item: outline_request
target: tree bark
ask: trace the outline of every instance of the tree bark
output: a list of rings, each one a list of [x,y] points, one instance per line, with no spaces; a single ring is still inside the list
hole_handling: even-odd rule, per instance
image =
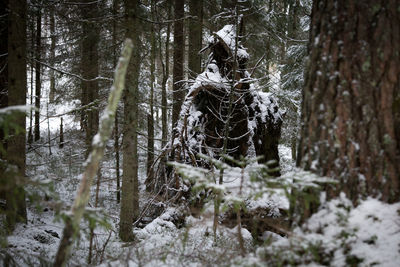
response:
[[[124,107],[123,142],[122,146],[123,154],[123,170],[122,187],[119,236],[124,241],[133,241],[132,224],[139,214],[138,178],[138,162],[137,141],[138,119],[138,86],[140,66],[140,22],[138,17],[139,13],[139,0],[132,1],[130,0],[125,0],[126,24],[126,37],[133,39],[134,52],[128,68],[126,87],[124,98]]]
[[[41,30],[42,26],[41,19],[42,19],[41,12],[41,7],[39,7],[37,12],[36,23],[36,46],[35,50],[36,52],[35,59],[36,57],[35,76],[35,115],[34,136],[34,140],[37,141],[40,139],[40,112],[41,90],[41,66],[40,62],[41,58]]]
[[[120,203],[120,159],[119,138],[119,132],[118,111],[118,106],[117,108],[115,117],[114,128],[114,143],[115,155],[116,167],[115,165],[116,171],[116,188],[117,192],[116,196],[117,200],[117,203]],[[113,23],[113,34],[112,38],[113,46],[113,60],[114,68],[116,67],[117,61],[117,26],[116,19],[118,14],[119,0],[113,0],[113,14],[114,18]]]
[[[156,53],[156,45],[155,30],[155,26],[153,23],[151,26],[151,35],[150,70],[150,84],[149,107],[149,113],[147,119],[148,136],[147,141],[147,173],[146,186],[146,190],[151,191],[151,186],[154,182],[154,173],[153,169],[154,157],[154,102],[153,104],[154,96],[155,73]],[[155,21],[156,17],[155,16],[155,4],[154,0],[152,0],[151,3],[152,20]]]
[[[50,64],[53,68],[54,67],[55,61],[55,49],[56,43],[55,22],[55,15],[54,8],[56,7],[50,7],[50,42],[51,40],[50,49]],[[55,74],[53,69],[49,69],[50,80],[50,84],[49,97],[50,103],[54,102],[56,88],[55,90]]]
[[[8,51],[8,1],[0,1],[0,17],[1,15],[0,24],[0,39],[2,40],[0,43],[0,54],[5,56],[0,56],[0,109],[8,106],[8,56],[5,55],[9,52]],[[6,165],[0,163],[0,198],[4,200],[6,191],[5,189],[6,185],[5,176]],[[3,148],[0,151],[0,160],[6,160],[6,153],[7,145],[5,140],[5,132],[3,128],[0,128],[0,148]]]
[[[165,62],[163,68],[162,94],[161,104],[162,106],[162,147],[164,148],[167,143],[168,133],[168,123],[167,94],[167,85],[169,74],[169,50],[170,28],[170,23],[168,23],[167,26],[167,30],[165,46]],[[171,17],[171,5],[168,5],[167,18],[169,21]],[[162,57],[162,52],[161,41],[160,44],[160,57]],[[161,34],[160,37],[161,39]]]
[[[203,9],[203,0],[189,0],[189,6],[191,18],[189,20],[189,53],[188,62],[189,72],[189,76],[193,77],[197,77],[197,76],[201,71],[201,57],[198,52],[202,49],[202,31]]]
[[[98,8],[98,3],[94,2],[91,0],[84,0],[85,4],[81,6],[82,28],[82,39],[81,62],[81,72],[84,79],[93,79],[99,76],[98,49],[99,38],[100,31],[97,20],[99,16]],[[85,121],[84,123],[85,127],[87,151],[87,155],[91,149],[91,141],[98,130],[99,124],[99,118],[98,103],[96,103],[90,108],[85,110]],[[86,80],[81,80],[82,96],[82,105],[86,105],[98,101],[99,84],[97,80],[88,81]]]
[[[9,10],[8,21],[8,105],[26,105],[27,76],[26,78],[26,31],[27,9],[26,0],[13,0],[8,3]],[[25,177],[26,160],[25,145],[26,141],[25,130],[26,117],[25,113],[19,112],[15,114],[13,122],[24,131],[18,133],[14,131],[10,131],[10,135],[7,146],[7,157],[8,163],[16,166],[16,171],[9,175],[7,185],[8,189],[6,193],[6,215],[7,229],[12,232],[17,222],[22,222],[26,223],[27,219],[25,197],[25,193],[23,188],[23,184]]]
[[[184,21],[184,0],[175,0],[174,13],[174,41],[173,82],[173,100],[172,123],[174,128],[179,118],[181,108],[185,95],[183,84],[184,76],[184,53],[185,49],[184,42],[184,27],[183,29]]]
[[[356,203],[360,196],[374,196],[388,202],[400,201],[400,36],[400,18],[398,2],[394,0],[386,1],[336,1],[314,1],[313,5],[310,40],[311,50],[310,59],[303,96],[301,140],[299,146],[297,164],[316,173],[332,177],[339,181],[339,185],[328,193],[334,197],[343,191]]]

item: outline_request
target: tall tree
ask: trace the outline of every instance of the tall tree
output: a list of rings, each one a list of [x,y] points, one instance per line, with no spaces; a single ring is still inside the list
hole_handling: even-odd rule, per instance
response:
[[[27,78],[26,73],[26,33],[27,5],[26,0],[13,0],[8,3],[9,10],[8,19],[8,106],[19,105],[26,105]],[[23,183],[25,176],[26,159],[25,146],[26,141],[25,130],[21,132],[12,131],[8,140],[7,149],[7,157],[8,163],[16,166],[16,171],[8,175],[6,198],[7,222],[7,227],[9,231],[13,230],[17,222],[26,222],[27,218],[25,198]],[[18,112],[15,116],[14,122],[20,129],[25,129],[26,118],[24,113]]]
[[[117,203],[120,203],[120,156],[119,135],[118,108],[117,106],[114,125],[114,142],[116,169],[116,175]],[[113,11],[113,26],[112,33],[113,55],[113,63],[115,69],[117,62],[117,19],[120,0],[113,0],[112,13]]]
[[[400,45],[400,15],[397,0],[359,1],[354,0],[340,1],[329,0],[327,1],[313,1],[310,41],[311,49],[309,66],[303,95],[301,140],[299,148],[297,163],[322,175],[326,175],[339,180],[339,184],[335,189],[330,191],[330,196],[334,196],[343,191],[355,202],[363,195],[376,196],[389,203],[400,200]]]
[[[189,76],[196,77],[201,71],[201,56],[198,54],[202,47],[202,31],[203,9],[203,0],[190,0],[189,3],[190,16],[189,23],[189,54],[188,58]]]
[[[50,43],[51,41],[50,48],[50,62],[49,62],[52,67],[54,67],[55,61],[56,40],[55,23],[55,7],[51,5],[50,10]],[[55,73],[53,69],[49,70],[50,79],[50,83],[49,98],[50,102],[53,102],[55,97],[55,90],[56,92],[55,85]]]
[[[151,27],[150,46],[151,44],[150,59],[150,84],[149,107],[149,113],[147,117],[147,126],[148,132],[147,141],[147,176],[146,185],[153,184],[154,173],[153,169],[154,155],[154,101],[153,103],[154,97],[155,73],[156,53],[156,46],[155,25],[152,23]],[[154,0],[151,0],[151,15],[152,21],[156,20],[155,12],[156,4]],[[150,190],[150,187],[146,186],[146,190]]]
[[[167,94],[167,85],[169,74],[169,58],[170,60],[169,53],[169,44],[170,34],[171,30],[170,23],[167,23],[167,29],[165,45],[165,59],[165,63],[163,63],[163,67],[162,92],[161,91],[162,97],[161,101],[162,111],[162,147],[164,148],[167,142],[168,130],[168,123]],[[167,3],[167,20],[170,20],[171,16],[171,5],[169,0]],[[160,57],[162,58],[161,33],[160,36],[160,41],[159,45],[160,53]],[[164,62],[164,61],[161,58],[161,62]]]
[[[185,49],[184,42],[184,0],[174,0],[174,41],[173,64],[173,103],[172,118],[172,122],[173,128],[178,121],[181,108],[185,95],[183,88],[184,72],[184,53]]]
[[[83,0],[84,4],[80,8],[81,12],[82,30],[81,57],[81,71],[83,80],[81,81],[82,97],[82,104],[91,106],[89,108],[85,108],[85,116],[84,127],[86,135],[87,154],[90,150],[90,147],[93,137],[97,132],[99,125],[98,97],[99,91],[99,86],[97,78],[99,75],[98,48],[100,31],[98,19],[99,17],[99,3],[88,0]]]
[[[7,107],[8,103],[8,56],[7,58],[8,50],[8,1],[0,1],[0,39],[2,40],[0,43],[0,109]],[[0,131],[0,194],[0,198],[3,199],[5,198],[6,187],[5,172],[7,166],[3,163],[6,162],[6,150],[5,131],[1,126]]]
[[[41,90],[41,61],[40,63],[41,57],[41,45],[42,15],[42,8],[40,0],[37,4],[36,21],[36,38],[35,57],[36,61],[35,72],[35,115],[34,136],[34,140],[37,141],[40,139],[40,112]]]
[[[120,238],[124,241],[133,241],[132,225],[133,221],[138,217],[139,213],[138,173],[138,153],[137,149],[138,111],[138,94],[140,63],[140,31],[139,8],[140,0],[125,0],[126,32],[126,37],[133,40],[134,51],[128,67],[125,95],[124,96],[124,105],[123,142],[122,146],[123,156],[123,172],[121,202],[119,233]]]

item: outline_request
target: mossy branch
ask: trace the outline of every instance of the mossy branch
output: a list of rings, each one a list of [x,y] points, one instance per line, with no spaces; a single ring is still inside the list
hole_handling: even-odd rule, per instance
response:
[[[86,162],[85,170],[82,176],[81,183],[72,207],[64,228],[63,237],[60,243],[56,257],[54,262],[54,266],[65,266],[70,253],[71,248],[75,239],[79,233],[79,225],[84,213],[85,208],[90,198],[90,188],[98,169],[99,164],[104,154],[105,146],[112,132],[116,110],[125,84],[125,78],[133,47],[132,41],[130,39],[126,39],[123,50],[116,69],[113,83],[108,100],[108,103],[104,113],[101,118],[99,132],[93,137],[92,150]]]

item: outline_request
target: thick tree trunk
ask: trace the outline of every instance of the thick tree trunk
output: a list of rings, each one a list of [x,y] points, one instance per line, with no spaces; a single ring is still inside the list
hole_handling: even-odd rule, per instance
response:
[[[133,241],[132,224],[139,214],[138,174],[137,130],[138,126],[138,86],[140,66],[140,22],[138,17],[140,0],[125,0],[125,4],[127,37],[133,40],[134,51],[130,62],[128,68],[126,87],[124,98],[124,106],[123,143],[122,147],[123,153],[123,172],[122,187],[119,236],[124,241]]]
[[[189,77],[196,77],[201,71],[201,57],[199,52],[202,48],[202,31],[203,9],[203,0],[190,0],[189,5],[190,13],[191,17],[189,20],[189,54],[188,61],[189,73]]]
[[[40,139],[40,112],[41,90],[41,66],[40,62],[41,58],[41,29],[42,25],[41,20],[42,19],[41,12],[41,8],[39,8],[37,12],[36,23],[36,46],[35,51],[36,55],[35,56],[36,60],[35,73],[35,116],[34,135],[34,140],[37,141]]]
[[[82,80],[81,84],[82,92],[82,105],[86,105],[98,101],[98,96],[99,86],[97,80],[92,80],[99,76],[98,51],[98,47],[100,31],[97,20],[99,15],[98,8],[98,3],[89,0],[85,0],[85,4],[81,6],[82,28],[82,42],[81,67],[82,77],[86,80]],[[99,118],[98,103],[94,103],[90,108],[85,110],[85,125],[87,153],[89,153],[93,136],[97,133],[99,125]]]
[[[26,105],[26,92],[27,88],[26,75],[26,31],[27,7],[26,0],[14,0],[9,2],[8,31],[8,105]],[[16,222],[26,222],[27,218],[25,198],[23,183],[25,176],[26,159],[25,146],[26,140],[25,131],[17,135],[15,131],[11,131],[8,141],[7,152],[7,157],[8,163],[17,166],[16,172],[9,174],[7,183],[6,202],[7,227],[9,231],[13,230]],[[17,113],[14,118],[14,123],[24,130],[25,130],[26,116],[24,113]]]
[[[311,48],[310,62],[303,94],[301,139],[297,164],[320,174],[335,178],[341,182],[329,195],[334,196],[343,190],[355,203],[360,196],[374,196],[388,202],[400,201],[400,46],[400,15],[397,1],[360,1],[356,0],[338,1],[314,1],[312,15],[310,42]]]
[[[184,0],[175,0],[174,13],[174,36],[173,77],[173,100],[172,123],[173,127],[175,126],[179,118],[181,108],[185,95],[183,84],[184,76],[184,53],[185,49],[184,42],[184,27],[183,29],[184,21]]]
[[[0,43],[0,61],[0,109],[8,106],[8,56],[6,56],[8,52],[8,9],[8,1],[0,1],[0,40],[2,40]],[[2,199],[6,196],[4,195],[6,191],[5,188],[6,184],[4,171],[6,170],[5,164],[0,163],[0,198]],[[5,150],[0,150],[0,160],[6,160],[6,153],[3,152],[7,149],[5,138],[5,133],[3,129],[4,128],[0,128],[0,148],[3,148]]]

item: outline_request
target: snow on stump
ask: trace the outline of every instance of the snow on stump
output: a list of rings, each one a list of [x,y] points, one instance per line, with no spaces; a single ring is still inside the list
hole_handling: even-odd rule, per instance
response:
[[[173,130],[173,137],[158,160],[161,164],[156,165],[157,181],[155,187],[159,188],[167,181],[175,180],[167,186],[174,186],[177,190],[180,186],[180,180],[171,167],[165,166],[166,161],[174,161],[191,164],[195,166],[210,167],[209,162],[196,156],[200,153],[220,160],[223,153],[224,139],[227,138],[226,155],[240,161],[240,157],[253,156],[263,156],[259,159],[260,163],[272,162],[274,168],[279,166],[278,144],[284,112],[280,110],[277,102],[273,96],[269,93],[260,92],[252,81],[249,73],[246,69],[246,65],[249,55],[236,36],[235,25],[226,25],[208,40],[208,46],[200,51],[210,50],[206,67],[203,73],[198,75],[189,88],[180,112],[180,119]],[[279,168],[276,168],[272,175],[280,176]]]

